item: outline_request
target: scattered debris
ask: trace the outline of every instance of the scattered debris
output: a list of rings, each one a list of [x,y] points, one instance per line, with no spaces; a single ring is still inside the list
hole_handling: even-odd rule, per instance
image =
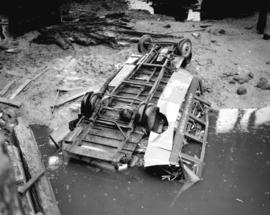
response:
[[[67,92],[80,90],[84,89],[81,87],[69,88],[65,87],[64,87],[57,88],[57,91],[62,92]]]
[[[167,24],[162,27],[166,28],[171,28],[171,25],[169,24]]]
[[[192,33],[191,35],[195,38],[197,39],[200,38],[201,34],[200,36],[200,33]]]
[[[268,80],[269,79],[267,79],[263,77],[261,77],[258,82],[256,86],[256,87],[261,89],[264,90],[270,90],[270,84]]]
[[[251,26],[247,26],[243,27],[247,30],[249,30],[253,29],[254,26],[252,25]]]
[[[242,199],[236,198],[236,202],[237,201],[241,203],[245,203],[244,202]]]
[[[237,94],[239,95],[243,95],[247,93],[247,91],[246,87],[242,86],[241,86],[237,88]]]
[[[53,30],[46,30],[44,29],[40,31],[40,35],[32,40],[33,43],[42,44],[55,44],[62,48],[64,50],[68,49],[70,46],[71,42],[68,41],[68,39],[64,38],[60,33]]]
[[[17,48],[10,48],[4,51],[7,53],[14,54],[15,54],[20,52],[21,50]]]
[[[28,181],[24,184],[19,186],[18,188],[18,192],[23,195],[40,179],[40,177],[44,175],[45,171],[46,170],[41,170],[40,172],[35,175]]]
[[[230,71],[222,73],[222,76],[225,77],[237,76],[239,74],[237,72],[233,71]]]

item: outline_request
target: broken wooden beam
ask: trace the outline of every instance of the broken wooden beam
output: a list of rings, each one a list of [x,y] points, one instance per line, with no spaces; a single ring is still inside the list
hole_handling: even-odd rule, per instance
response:
[[[27,87],[25,86],[28,86],[31,81],[31,79],[27,79],[14,91],[16,92],[13,92],[11,96],[8,98],[12,100],[13,99],[25,88]]]
[[[14,135],[17,143],[20,149],[25,167],[30,177],[33,177],[39,173],[40,171],[45,170],[45,167],[41,160],[41,155],[37,143],[31,130],[27,125],[23,123],[21,118],[18,118],[18,125],[14,129]],[[46,175],[43,175],[33,186],[36,192],[35,198],[39,204],[41,208],[44,215],[60,215],[60,213],[51,184],[49,180]]]
[[[56,104],[51,107],[53,108],[58,108],[67,103],[75,100],[85,95],[85,93],[89,92],[90,91],[91,91],[89,88],[88,89],[83,91],[70,96],[70,97],[64,99],[60,101]]]
[[[36,175],[30,179],[24,184],[18,187],[18,192],[23,195],[34,185],[45,172],[45,170],[40,171],[37,175]]]
[[[13,107],[20,108],[22,104],[21,102],[16,101],[2,97],[0,97],[0,103],[2,103]]]
[[[10,88],[15,82],[15,80],[13,80],[9,82],[0,92],[0,96],[4,96]]]
[[[22,91],[27,87],[30,83],[38,78],[46,72],[48,71],[47,67],[44,67],[40,73],[35,76],[31,79],[26,79],[16,90],[16,91],[8,98],[13,99]]]

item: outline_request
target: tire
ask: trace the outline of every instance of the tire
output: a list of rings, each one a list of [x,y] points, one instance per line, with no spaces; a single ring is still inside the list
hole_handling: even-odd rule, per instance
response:
[[[186,58],[184,58],[182,65],[183,68],[185,68],[190,62],[192,58],[192,53]]]
[[[92,90],[91,92],[87,92],[84,96],[81,102],[81,114],[87,117],[90,117],[92,113],[92,108],[91,103],[90,101],[93,94]]]
[[[138,52],[144,54],[151,50],[152,46],[152,39],[150,35],[143,35],[139,40],[137,47],[138,48]]]
[[[191,39],[182,39],[182,41],[181,39],[177,45],[176,50],[176,54],[181,56],[185,58],[186,59],[188,59],[192,54],[192,44],[190,40]]]

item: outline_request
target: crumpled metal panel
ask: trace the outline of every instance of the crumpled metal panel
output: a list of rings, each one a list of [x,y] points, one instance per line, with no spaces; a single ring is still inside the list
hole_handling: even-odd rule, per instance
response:
[[[184,101],[190,85],[193,78],[194,77],[185,70],[181,69],[174,73],[171,77],[159,100],[157,105],[160,109],[160,112],[164,114],[167,118],[168,122],[168,129],[160,134],[152,132],[150,134],[147,147],[144,158],[144,166],[146,167],[160,165],[171,165],[169,160],[173,144],[173,140],[174,134],[175,124],[179,115],[179,111]]]

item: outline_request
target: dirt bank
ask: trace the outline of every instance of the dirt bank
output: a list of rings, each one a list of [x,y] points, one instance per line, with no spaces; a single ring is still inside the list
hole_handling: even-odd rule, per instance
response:
[[[262,40],[260,35],[256,34],[256,16],[240,19],[227,19],[219,21],[204,21],[199,23],[185,22],[176,22],[171,18],[155,15],[150,15],[143,12],[133,11],[129,13],[134,20],[137,30],[158,33],[169,33],[176,36],[183,35],[190,38],[193,44],[193,59],[187,68],[192,74],[197,75],[202,79],[206,87],[206,97],[212,103],[214,108],[234,107],[239,108],[258,107],[270,104],[269,90],[264,90],[254,87],[262,76],[270,80],[270,42]],[[38,45],[29,42],[39,33],[31,32],[15,40],[19,53],[12,53],[0,52],[0,89],[13,80],[17,81],[12,87],[13,91],[25,78],[31,78],[42,70],[47,65],[48,71],[25,88],[15,99],[24,103],[21,109],[21,115],[32,123],[45,124],[56,127],[77,114],[74,103],[54,110],[53,117],[51,111],[51,105],[69,95],[65,92],[57,96],[57,88],[64,88],[90,87],[94,90],[98,89],[109,75],[116,70],[118,65],[124,62],[130,54],[137,52],[136,45],[132,43],[126,47],[114,49],[104,45],[84,47],[75,44],[74,49],[62,50],[57,45]],[[242,85],[234,80],[237,74],[244,76],[252,71],[254,77]],[[243,86],[248,90],[245,95],[237,95],[236,92],[239,86]],[[181,31],[186,30],[190,31],[201,29],[192,36],[192,32],[182,33]],[[13,92],[10,90],[7,97]]]

